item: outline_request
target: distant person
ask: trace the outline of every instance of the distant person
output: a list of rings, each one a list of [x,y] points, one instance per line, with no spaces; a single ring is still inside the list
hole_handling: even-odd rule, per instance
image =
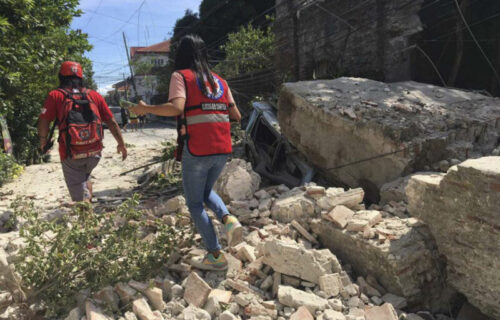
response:
[[[121,118],[122,122],[122,128],[125,133],[126,131],[126,129],[129,121],[128,120],[128,112],[126,108],[122,107],[120,107]]]
[[[201,261],[194,260],[192,264],[201,269],[210,270],[223,270],[227,268],[227,261],[223,253],[213,226],[212,222],[204,208],[204,204],[216,213],[218,219],[224,223],[228,238],[228,243],[230,247],[240,242],[242,235],[242,227],[238,219],[230,214],[223,201],[212,189],[232,151],[231,128],[230,119],[240,121],[241,116],[225,80],[211,71],[208,65],[206,45],[200,37],[193,35],[188,35],[180,41],[175,61],[175,71],[171,77],[169,96],[169,102],[161,105],[148,105],[142,101],[131,110],[139,115],[152,114],[160,116],[185,116],[184,124],[179,129],[185,136],[185,145],[182,157],[182,170],[184,190],[190,213],[198,231],[202,237],[208,253]]]
[[[121,134],[120,129],[103,97],[98,93],[83,87],[83,71],[80,64],[66,60],[61,66],[59,73],[59,88],[50,92],[47,97],[39,118],[38,131],[41,149],[46,151],[50,122],[56,121],[59,131],[59,152],[65,181],[73,201],[92,201],[92,186],[90,180],[91,173],[100,160],[103,147],[103,132],[102,123],[106,123],[118,144],[117,151],[122,154],[122,161],[127,158],[127,150]]]

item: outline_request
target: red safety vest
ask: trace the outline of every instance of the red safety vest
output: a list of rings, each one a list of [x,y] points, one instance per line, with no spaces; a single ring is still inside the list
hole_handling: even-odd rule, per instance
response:
[[[221,154],[230,154],[232,150],[231,129],[229,115],[229,110],[228,87],[225,81],[213,72],[214,79],[217,85],[218,89],[216,93],[210,93],[208,97],[202,93],[201,85],[206,85],[204,82],[197,79],[195,72],[189,69],[178,71],[184,78],[186,89],[186,102],[184,112],[185,122],[187,130],[187,146],[190,153],[195,156],[205,156]],[[208,90],[211,91],[210,85]]]

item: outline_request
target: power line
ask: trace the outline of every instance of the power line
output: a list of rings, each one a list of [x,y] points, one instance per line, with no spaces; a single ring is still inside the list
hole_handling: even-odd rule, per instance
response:
[[[139,11],[145,3],[146,0],[143,0],[140,5],[132,14],[126,22],[117,30],[113,33],[107,36],[105,39],[107,39],[122,31],[125,27],[133,18]]]
[[[92,20],[94,16],[95,15],[91,15],[89,19],[83,28],[85,28],[89,25]],[[101,6],[101,5],[103,1],[104,0],[100,0],[97,7],[96,7],[95,11],[97,12]]]

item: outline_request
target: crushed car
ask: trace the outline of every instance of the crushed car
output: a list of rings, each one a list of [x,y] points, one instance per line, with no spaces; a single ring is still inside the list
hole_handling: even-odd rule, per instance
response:
[[[313,166],[307,163],[306,159],[288,141],[285,136],[282,135],[276,114],[276,110],[269,102],[252,102],[253,109],[251,113],[246,127],[244,139],[245,154],[253,166],[254,170],[262,176],[270,180],[275,183],[284,184],[291,188],[302,185],[312,180],[315,172]]]

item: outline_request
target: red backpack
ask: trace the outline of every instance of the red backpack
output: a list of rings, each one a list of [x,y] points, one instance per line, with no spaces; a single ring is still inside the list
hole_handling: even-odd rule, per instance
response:
[[[57,89],[65,95],[65,99],[63,105],[64,117],[59,126],[59,140],[63,142],[66,147],[66,154],[68,158],[75,159],[87,158],[94,155],[98,155],[103,148],[102,139],[103,141],[103,128],[101,119],[98,108],[95,102],[89,97],[87,88],[81,91],[76,93],[62,89]]]

